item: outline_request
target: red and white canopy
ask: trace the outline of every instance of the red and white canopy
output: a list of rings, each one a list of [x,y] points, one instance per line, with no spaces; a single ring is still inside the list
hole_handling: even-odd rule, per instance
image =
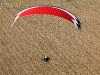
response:
[[[65,19],[71,22],[80,30],[81,30],[81,24],[78,18],[70,12],[61,8],[52,6],[38,6],[34,7],[28,8],[24,10],[22,10],[22,11],[18,13],[13,22],[11,26],[13,26],[16,21],[20,18],[25,17],[23,16],[33,15],[37,15],[41,14],[44,15],[44,14],[48,15],[52,15],[60,17]]]

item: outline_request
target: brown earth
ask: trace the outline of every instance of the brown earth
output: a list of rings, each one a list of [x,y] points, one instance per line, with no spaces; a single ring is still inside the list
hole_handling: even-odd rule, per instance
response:
[[[21,7],[5,7],[2,5],[0,5],[0,56],[0,75],[100,75],[100,0],[17,0],[18,2],[22,2],[28,4]],[[70,11],[76,15],[80,20],[82,24],[82,31],[80,32],[73,24],[69,22],[64,19],[52,16],[42,15],[31,16],[25,17],[17,21],[13,27],[11,27],[11,24],[16,14],[22,10],[31,6],[36,6],[39,5],[46,5],[62,7],[63,8]],[[47,63],[43,61],[44,56],[48,56],[52,59]],[[4,0],[6,1],[1,0],[0,2],[6,2],[13,3],[16,1],[12,0]]]

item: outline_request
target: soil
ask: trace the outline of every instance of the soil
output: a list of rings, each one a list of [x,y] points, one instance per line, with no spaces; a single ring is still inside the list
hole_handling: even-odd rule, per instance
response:
[[[17,1],[11,0],[1,0],[0,2],[2,3],[6,2],[11,3],[7,6],[1,4],[0,7],[0,75],[100,75],[100,0],[95,0],[97,1],[91,0],[41,0],[15,0]],[[82,31],[80,31],[71,23],[62,18],[51,16],[44,15],[40,15],[30,16],[24,17],[16,21],[13,27],[11,27],[11,25],[16,14],[22,10],[32,6],[37,6],[40,5],[47,5],[60,7],[65,9],[71,12],[78,17],[81,22],[82,26]],[[51,57],[49,58],[51,59],[47,62],[43,61],[44,57],[45,56]],[[22,7],[21,5],[22,2]]]

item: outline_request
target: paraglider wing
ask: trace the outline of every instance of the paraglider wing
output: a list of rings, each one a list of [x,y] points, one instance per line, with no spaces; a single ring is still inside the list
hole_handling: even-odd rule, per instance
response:
[[[64,18],[64,19],[68,20],[74,24],[80,31],[81,29],[81,24],[78,18],[70,12],[65,10],[64,9],[52,6],[38,6],[34,7],[28,8],[18,13],[13,22],[11,26],[13,26],[16,21],[20,18],[25,17],[23,16],[33,15],[44,14],[48,15],[52,15]]]

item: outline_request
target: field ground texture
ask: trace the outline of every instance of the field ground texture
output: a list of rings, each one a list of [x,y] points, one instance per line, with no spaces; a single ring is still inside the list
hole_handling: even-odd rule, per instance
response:
[[[100,0],[15,0],[0,0],[0,3],[8,2],[11,4],[7,6],[3,4],[0,5],[0,75],[100,75]],[[31,6],[37,6],[40,5],[47,5],[60,7],[65,9],[71,12],[77,16],[80,20],[82,24],[82,31],[80,32],[73,24],[66,20],[58,17],[43,15],[39,15],[24,17],[19,20],[15,23],[13,27],[11,27],[11,24],[16,14],[22,10]],[[46,55],[50,57],[51,58],[49,62],[47,63],[42,60]],[[22,2],[23,6],[21,6],[20,2]]]

